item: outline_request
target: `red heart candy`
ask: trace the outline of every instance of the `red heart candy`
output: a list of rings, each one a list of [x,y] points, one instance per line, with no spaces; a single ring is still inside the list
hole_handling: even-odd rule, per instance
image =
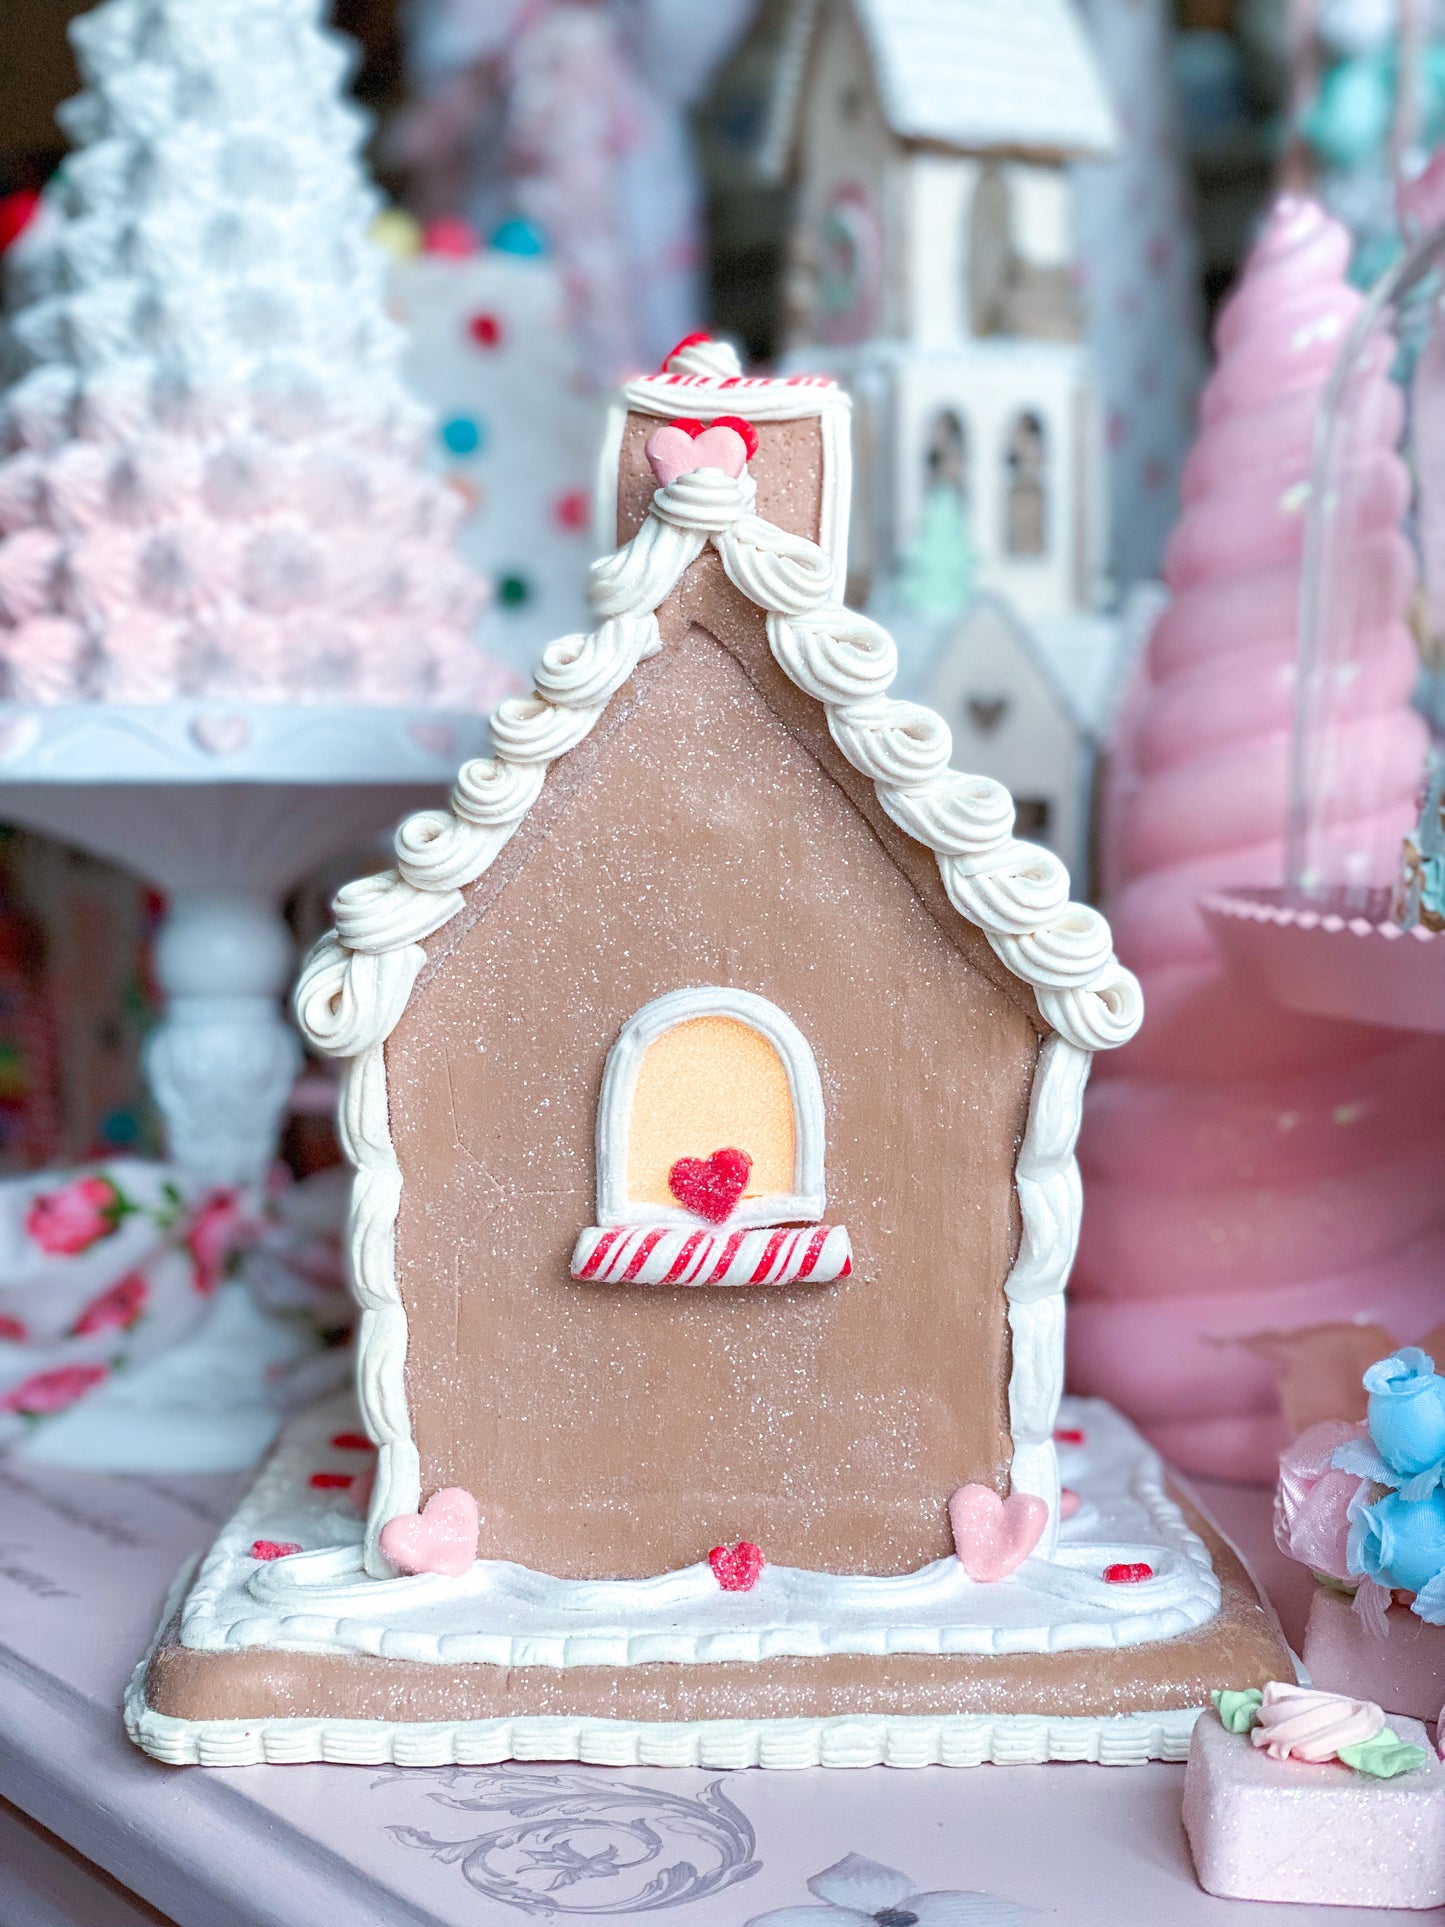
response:
[[[709,1563],[722,1589],[729,1591],[748,1591],[755,1585],[765,1563],[764,1556],[759,1547],[750,1542],[741,1541],[730,1547],[722,1545],[713,1547],[708,1555]]]
[[[671,1192],[683,1207],[712,1224],[721,1224],[728,1218],[742,1195],[752,1167],[752,1157],[744,1150],[727,1147],[714,1151],[707,1159],[681,1158],[669,1170],[668,1181]]]
[[[724,415],[714,418],[711,426],[715,428],[730,428],[740,436],[744,443],[749,460],[756,456],[759,444],[759,439],[755,425],[743,418],[733,415]]]

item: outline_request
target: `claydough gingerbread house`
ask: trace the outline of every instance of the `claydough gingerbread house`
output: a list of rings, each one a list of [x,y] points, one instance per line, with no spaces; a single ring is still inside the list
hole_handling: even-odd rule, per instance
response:
[[[166,1760],[568,1758],[733,1764],[1179,1755],[1209,1685],[1265,1679],[1280,1668],[1276,1641],[1231,1557],[1191,1528],[1148,1449],[1103,1405],[1061,1412],[1064,1289],[1081,1210],[1073,1150],[1090,1056],[1134,1034],[1141,1002],[1097,912],[1070,903],[1062,864],[1014,836],[1007,792],[949,769],[948,728],[930,711],[890,698],[895,649],[883,629],[841,606],[849,487],[847,398],[825,380],[744,380],[730,351],[697,338],[623,393],[602,461],[604,507],[621,546],[593,568],[594,631],[551,645],[531,697],[504,702],[493,721],[495,757],[463,768],[451,806],[403,826],[396,869],[347,887],[297,992],[312,1041],[347,1062],[342,1124],[356,1175],[352,1223],[361,1419],[333,1408],[299,1420],[177,1606],[131,1696],[132,1734]],[[369,1442],[377,1454],[369,1505],[349,1502]]]

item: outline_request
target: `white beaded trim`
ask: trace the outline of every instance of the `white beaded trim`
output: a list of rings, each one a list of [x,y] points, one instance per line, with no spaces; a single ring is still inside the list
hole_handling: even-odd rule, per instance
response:
[[[1007,1284],[1012,1352],[1009,1394],[1013,1489],[1045,1498],[1053,1523],[1041,1553],[1052,1551],[1059,1487],[1051,1430],[1063,1384],[1063,1290],[1077,1241],[1081,1191],[1073,1156],[1090,1053],[1127,1043],[1143,1018],[1139,984],[1113,955],[1107,923],[1094,909],[1069,903],[1066,868],[1053,853],[1012,836],[1013,804],[1002,784],[950,770],[951,732],[934,711],[889,697],[897,650],[884,628],[838,603],[847,448],[834,436],[824,474],[823,528],[839,542],[833,552],[756,517],[753,479],[703,468],[657,490],[638,534],[592,566],[589,593],[598,628],[554,642],[544,654],[532,695],[504,700],[490,721],[496,756],[463,765],[449,808],[413,815],[397,834],[397,868],[344,886],[334,901],[336,928],[313,948],[294,994],[298,1024],[316,1049],[346,1061],[339,1117],[344,1150],[356,1169],[350,1223],[352,1274],[359,1304],[358,1389],[363,1417],[379,1455],[366,1541],[368,1571],[390,1572],[375,1542],[385,1521],[420,1505],[420,1474],[405,1388],[407,1329],[393,1259],[402,1178],[390,1136],[383,1050],[427,958],[422,944],[462,910],[462,889],[483,874],[528,814],[551,763],[584,740],[637,663],[662,648],[655,611],[709,543],[735,586],[766,613],[771,653],[796,686],[823,704],[831,736],[851,765],[874,782],[881,806],[901,828],[934,851],[948,898],[1035,995],[1041,1015],[1056,1034],[1044,1045],[1016,1173],[1024,1240]],[[772,420],[837,414],[842,398],[830,384],[742,380],[730,349],[698,343],[667,374],[631,384],[623,403],[661,415],[694,409]],[[604,498],[613,500],[624,410],[615,410],[604,456]]]

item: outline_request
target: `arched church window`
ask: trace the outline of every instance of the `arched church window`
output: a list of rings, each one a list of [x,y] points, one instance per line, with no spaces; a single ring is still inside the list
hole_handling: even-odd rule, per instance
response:
[[[801,1031],[777,1005],[752,993],[718,986],[676,990],[645,1005],[625,1024],[608,1056],[596,1118],[598,1224],[583,1231],[573,1254],[572,1276],[585,1282],[690,1285],[824,1283],[851,1273],[851,1252],[846,1230],[821,1223],[825,1205],[825,1122],[821,1082],[812,1052]]]
[[[935,414],[929,426],[925,451],[925,489],[929,491],[940,486],[950,488],[966,501],[969,490],[967,434],[961,416],[952,408],[943,408]]]
[[[973,335],[979,338],[1008,331],[1008,306],[1014,263],[1011,196],[1008,181],[1001,165],[985,164],[980,171],[969,210],[966,254],[967,306]]]
[[[1047,458],[1046,433],[1039,415],[1027,410],[1016,417],[1008,436],[1005,453],[1007,480],[1005,516],[1005,549],[1014,556],[1040,556],[1046,552],[1048,513],[1046,467]]]
[[[929,616],[958,615],[968,606],[973,594],[977,558],[969,521],[969,446],[965,422],[958,410],[947,407],[937,410],[927,425],[922,452],[924,470],[921,512],[915,534],[901,558],[897,589],[904,608]]]

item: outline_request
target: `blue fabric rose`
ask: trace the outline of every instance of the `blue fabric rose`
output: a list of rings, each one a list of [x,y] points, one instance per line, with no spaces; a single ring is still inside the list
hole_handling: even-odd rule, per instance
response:
[[[1409,1480],[1438,1469],[1445,1457],[1445,1379],[1435,1372],[1433,1359],[1417,1347],[1410,1346],[1373,1365],[1364,1373],[1363,1384],[1369,1395],[1368,1420],[1370,1434],[1387,1465],[1402,1479]]]
[[[1383,1587],[1421,1593],[1445,1570],[1445,1494],[1437,1490],[1427,1498],[1411,1501],[1394,1492],[1355,1512],[1350,1532],[1347,1556],[1349,1568]]]

